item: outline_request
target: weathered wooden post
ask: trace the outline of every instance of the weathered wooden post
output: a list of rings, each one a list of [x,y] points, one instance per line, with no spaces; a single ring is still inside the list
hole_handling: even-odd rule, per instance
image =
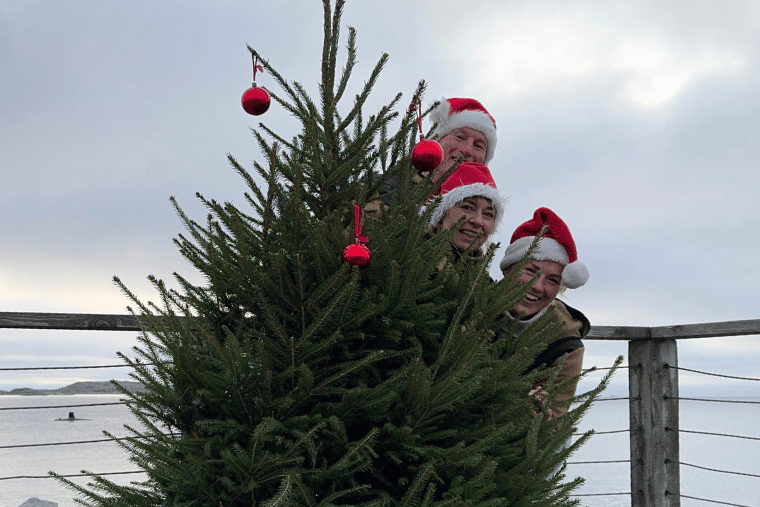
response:
[[[679,438],[679,418],[677,345],[675,339],[639,339],[629,341],[629,378],[630,444],[632,507],[680,507]]]

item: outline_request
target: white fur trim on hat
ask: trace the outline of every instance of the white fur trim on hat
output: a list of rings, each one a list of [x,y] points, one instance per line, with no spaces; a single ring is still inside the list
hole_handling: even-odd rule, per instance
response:
[[[554,239],[544,237],[539,239],[537,247],[531,255],[532,259],[540,261],[555,261],[564,267],[562,273],[562,284],[568,288],[573,289],[583,286],[588,280],[590,273],[586,265],[579,260],[568,264],[568,254],[564,247]],[[526,236],[516,240],[508,246],[499,265],[501,270],[505,269],[521,260],[529,251],[536,236]]]

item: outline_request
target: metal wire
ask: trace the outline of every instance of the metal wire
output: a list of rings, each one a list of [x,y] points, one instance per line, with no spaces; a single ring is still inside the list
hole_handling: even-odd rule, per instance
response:
[[[131,367],[127,364],[119,364],[117,365],[106,365],[84,366],[65,366],[43,367],[24,367],[4,368],[0,368],[0,371],[26,371],[49,370],[62,370],[85,369],[111,368],[124,367]]]
[[[671,496],[678,496],[681,498],[686,498],[691,499],[723,505],[727,505],[735,507],[753,507],[751,506],[731,503],[712,500],[684,495],[674,495],[671,493],[665,493]]]
[[[726,378],[739,380],[754,381],[760,381],[760,378],[754,378],[733,376],[721,374],[712,373],[696,370],[674,366],[665,364],[665,368],[672,368],[681,371],[685,371],[711,376]]]
[[[760,441],[760,437],[753,437],[743,436],[728,434],[717,433],[688,430],[679,429],[679,433],[688,433],[708,435],[717,436],[721,436],[728,437],[745,439],[756,440]]]
[[[732,400],[728,400],[706,399],[700,398],[678,397],[671,397],[665,396],[664,399],[672,399],[694,401],[710,402],[721,403],[725,403],[748,404],[760,404],[760,401],[752,401]]]
[[[571,462],[567,462],[568,465],[589,464],[598,464],[621,463],[629,463],[631,462],[630,458],[629,460],[617,460],[595,461],[587,461]]]
[[[43,476],[20,476],[0,477],[0,481],[4,480],[27,479],[52,479],[57,478],[48,474]],[[106,476],[107,475],[119,475],[134,474],[145,473],[145,471],[127,471],[123,472],[114,472],[96,473],[92,475]],[[66,475],[59,475],[58,477],[66,478],[81,477],[89,477],[91,474],[68,474]]]
[[[572,494],[569,496],[573,497],[577,497],[598,496],[606,496],[627,495],[631,495],[636,494],[638,493],[628,492],[623,492],[619,493],[600,493],[578,494]]]
[[[621,433],[626,433],[630,432],[630,429],[622,429],[624,430],[603,431],[594,431],[594,435],[612,434]],[[582,436],[586,433],[574,433],[573,436]]]
[[[96,440],[75,441],[63,442],[48,443],[28,444],[24,444],[12,445],[0,446],[0,449],[25,448],[33,447],[54,446],[65,445],[84,444],[91,443],[108,442],[112,442],[112,439],[100,439]]]
[[[679,465],[688,466],[708,471],[723,473],[734,475],[739,475],[744,476],[755,477],[760,478],[760,475],[740,472],[736,472],[716,469],[709,468],[687,463],[679,462]]]

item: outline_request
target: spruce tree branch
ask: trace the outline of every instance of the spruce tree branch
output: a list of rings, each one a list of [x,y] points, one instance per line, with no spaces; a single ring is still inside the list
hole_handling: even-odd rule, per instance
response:
[[[293,152],[297,151],[297,146],[293,143],[289,142],[269,129],[266,125],[260,123],[260,128],[276,141],[283,145],[285,149]],[[252,132],[257,139],[260,145],[266,145],[264,138],[256,131],[252,129]]]
[[[311,323],[298,340],[295,345],[300,348],[304,344],[316,339],[316,336],[322,329],[331,324],[335,326],[335,333],[341,333],[341,330],[352,325],[356,326],[358,322],[366,319],[366,315],[358,316],[348,322],[344,322],[342,317],[345,312],[355,309],[356,305],[355,298],[357,290],[358,280],[357,274],[355,272],[352,277],[352,282],[344,284],[341,290],[320,310],[318,314],[310,316]],[[345,280],[346,267],[342,267],[341,272],[334,278],[339,278]],[[365,308],[361,313],[366,314],[374,312],[374,308]],[[340,319],[333,319],[335,312],[341,312]]]
[[[365,469],[372,466],[372,462],[366,454],[377,456],[372,449],[372,444],[379,432],[379,428],[373,428],[357,442],[349,446],[349,451],[345,454],[334,464],[327,469],[327,477],[337,477],[350,475],[355,469]],[[362,466],[357,466],[357,463],[362,463]]]
[[[282,99],[275,93],[271,90],[267,89],[274,100],[283,107],[291,112],[295,117],[303,117],[306,113],[306,109],[300,101],[299,97],[293,89],[281,75],[269,64],[267,60],[262,58],[260,54],[249,45],[246,45],[249,51],[257,60],[274,78],[279,85],[295,103],[297,107]]]
[[[425,464],[417,475],[404,496],[400,504],[401,507],[413,507],[419,503],[419,499],[423,493],[423,489],[431,478],[436,478],[435,467],[435,461],[430,461]]]
[[[341,369],[338,373],[331,375],[314,388],[310,394],[312,396],[328,392],[328,387],[348,377],[352,374],[358,372],[371,365],[388,357],[384,350],[377,350],[368,354],[360,360],[346,363],[346,367]]]
[[[388,53],[383,53],[380,59],[374,68],[368,80],[366,81],[361,93],[355,97],[355,104],[352,110],[341,124],[338,125],[337,130],[341,131],[347,128],[354,119],[356,115],[361,109],[365,103],[380,74],[384,68],[389,58]],[[400,98],[402,94],[399,93],[391,104],[395,104]],[[378,114],[378,120],[384,116],[382,113]],[[388,105],[383,110],[389,110]]]
[[[334,111],[337,105],[334,94],[335,74],[340,28],[340,18],[344,4],[344,0],[337,0],[331,20],[329,0],[323,0],[324,12],[325,33],[320,85],[320,91],[322,107],[322,119],[324,123],[326,150],[328,158],[326,166],[330,167],[332,162],[330,155],[337,148],[330,136],[334,134]]]
[[[352,71],[356,63],[356,30],[352,27],[348,26],[349,32],[347,48],[348,53],[346,63],[343,70],[335,96],[336,103],[340,101],[348,83]]]
[[[262,503],[262,507],[274,507],[287,506],[291,504],[290,500],[293,495],[293,478],[290,474],[286,474],[281,482],[277,492],[274,496]]]
[[[402,179],[400,188],[404,189],[408,188],[409,182],[408,175],[412,172],[408,161],[409,153],[409,147],[414,141],[416,130],[416,113],[407,108],[398,131],[389,139],[383,141],[383,136],[380,143],[379,150],[381,156],[382,168],[381,176],[376,183],[378,188],[385,184],[386,179],[399,171]],[[426,87],[425,81],[420,81],[414,94],[415,97],[421,98]],[[396,100],[400,100],[402,94],[398,94]],[[404,164],[400,164],[405,158],[407,162]],[[390,147],[390,153],[388,153],[388,147]]]
[[[274,311],[275,306],[271,305],[263,292],[259,286],[255,285],[251,288],[259,311],[263,312],[263,322],[266,322],[268,329],[274,332],[275,336],[279,339],[281,345],[286,347],[289,342],[287,337],[288,333],[278,318],[277,312]],[[255,330],[253,332],[260,335],[261,339],[266,338],[268,333],[262,331],[260,333]]]

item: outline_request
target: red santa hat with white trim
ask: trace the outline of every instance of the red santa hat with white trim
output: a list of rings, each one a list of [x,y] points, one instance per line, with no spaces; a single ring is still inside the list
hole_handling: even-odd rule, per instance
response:
[[[440,139],[454,130],[459,128],[468,127],[483,133],[487,140],[488,145],[484,163],[488,164],[494,156],[497,140],[496,121],[479,101],[469,98],[445,98],[430,112],[429,119],[436,125],[432,133]]]
[[[498,190],[488,167],[483,164],[472,162],[463,162],[455,170],[442,184],[436,194],[440,202],[431,216],[430,223],[437,226],[449,210],[468,197],[484,197],[490,201],[496,212],[494,231],[498,228],[504,212],[505,200]]]
[[[573,289],[583,286],[588,280],[590,273],[586,265],[579,261],[575,243],[568,227],[564,221],[550,209],[543,207],[536,210],[532,219],[520,225],[515,231],[500,263],[500,268],[503,270],[518,262],[528,253],[533,242],[545,226],[547,226],[538,242],[537,249],[532,253],[531,258],[541,261],[548,260],[560,263],[564,266],[562,274],[562,282],[564,286]]]

